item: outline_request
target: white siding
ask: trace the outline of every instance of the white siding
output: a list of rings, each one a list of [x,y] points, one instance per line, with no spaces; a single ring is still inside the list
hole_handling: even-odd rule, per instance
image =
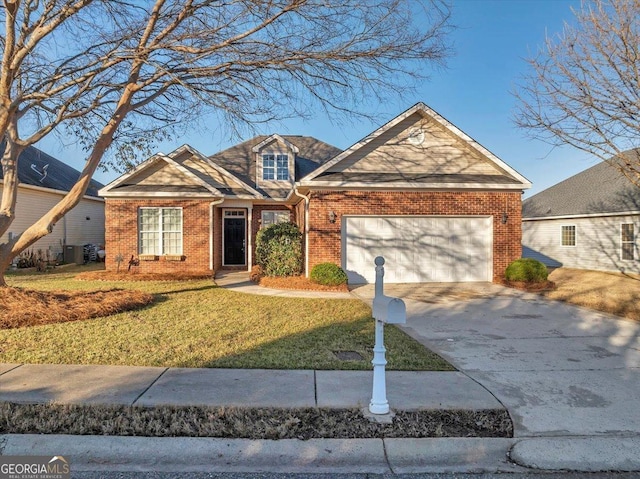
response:
[[[105,232],[104,201],[83,199],[78,205],[54,226],[52,233],[39,240],[28,249],[35,251],[40,249],[44,251],[48,249],[53,256],[63,252],[63,245],[85,244],[87,243],[104,244]],[[0,241],[6,241],[9,233],[17,235],[22,233],[60,200],[63,196],[57,193],[24,188],[19,188],[16,206],[16,216],[7,233],[0,237]],[[0,195],[3,189],[0,185]],[[91,220],[86,220],[87,215]]]
[[[640,232],[640,214],[631,216],[620,216],[564,219],[534,220],[523,220],[523,256],[535,258],[550,266],[556,267],[561,266],[572,268],[608,271],[626,271],[640,274],[640,252],[638,246],[638,236]],[[620,225],[624,223],[633,223],[635,236],[635,257],[633,261],[621,260]],[[561,229],[563,225],[576,225],[576,246],[561,246]]]
[[[104,202],[86,199],[82,199],[78,205],[65,216],[67,235],[66,244],[73,245],[81,245],[89,243],[99,245],[104,245],[105,241],[105,211]]]

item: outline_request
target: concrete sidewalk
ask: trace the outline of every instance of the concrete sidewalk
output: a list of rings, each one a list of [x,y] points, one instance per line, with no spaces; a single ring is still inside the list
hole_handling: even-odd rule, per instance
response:
[[[22,365],[0,364],[0,401],[19,403],[108,404],[143,406],[178,405],[299,408],[304,407],[339,408],[359,408],[367,406],[371,400],[372,371],[256,370],[232,369],[202,369],[75,365]],[[392,409],[403,410],[438,409],[503,409],[502,405],[484,388],[460,372],[433,372],[387,371],[387,396]]]

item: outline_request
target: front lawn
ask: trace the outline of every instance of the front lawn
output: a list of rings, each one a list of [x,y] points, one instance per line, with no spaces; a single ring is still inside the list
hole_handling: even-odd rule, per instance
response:
[[[62,290],[87,291],[121,289],[139,290],[155,295],[155,302],[141,309],[88,320],[0,330],[0,363],[42,363],[93,364],[184,367],[315,369],[370,369],[374,334],[370,308],[357,300],[311,299],[273,297],[242,294],[219,288],[210,280],[121,282],[75,280],[78,268],[66,270],[55,270],[55,274],[19,274],[6,276],[10,286],[43,291]],[[388,369],[415,370],[453,370],[450,365],[396,328],[388,325],[385,329]],[[356,351],[365,359],[344,361],[336,358],[335,351]]]

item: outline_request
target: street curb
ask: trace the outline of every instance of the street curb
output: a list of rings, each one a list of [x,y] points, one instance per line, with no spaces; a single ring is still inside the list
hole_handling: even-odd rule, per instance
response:
[[[401,474],[426,472],[435,473],[460,472],[520,472],[526,470],[510,463],[506,455],[516,439],[498,438],[361,439],[263,440],[200,438],[166,438],[107,436],[35,435],[0,435],[0,443],[6,443],[2,455],[62,455],[69,461],[73,471],[112,471],[119,472],[142,471],[176,472],[252,472]]]
[[[510,455],[511,460],[524,467],[542,470],[562,470],[582,472],[605,472],[612,471],[627,472],[640,471],[640,437],[636,436],[628,437],[568,437],[564,437],[523,439],[516,443],[512,449]]]

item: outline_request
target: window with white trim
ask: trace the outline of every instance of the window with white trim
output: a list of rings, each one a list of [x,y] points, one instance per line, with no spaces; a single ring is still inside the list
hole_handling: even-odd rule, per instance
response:
[[[141,207],[138,211],[139,245],[139,254],[158,255],[182,255],[182,208],[157,208]]]
[[[561,246],[576,246],[576,225],[562,225],[561,228]]]
[[[284,154],[274,154],[270,153],[262,155],[262,179],[266,180],[289,181],[289,166],[288,155]]]
[[[635,260],[635,244],[634,223],[625,223],[621,225],[620,229],[621,247],[621,260]]]
[[[268,211],[264,210],[261,214],[261,229],[277,223],[290,222],[290,212],[281,210],[277,211]]]

